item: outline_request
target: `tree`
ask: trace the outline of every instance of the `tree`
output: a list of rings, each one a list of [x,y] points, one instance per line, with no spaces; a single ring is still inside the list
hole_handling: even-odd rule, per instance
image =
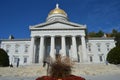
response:
[[[5,66],[9,66],[9,58],[6,52],[2,49],[0,49],[0,66],[7,67]]]
[[[99,32],[90,32],[88,33],[88,37],[102,37],[104,34],[105,33],[101,30],[97,31]]]
[[[115,36],[116,46],[120,46],[120,32],[118,32]]]
[[[120,46],[120,32],[116,31],[118,30],[113,29],[111,35],[110,33],[110,37],[116,37],[114,39],[116,42],[116,46]]]
[[[103,37],[104,33],[102,30],[99,30],[96,34],[97,37]]]
[[[113,29],[111,35],[111,37],[115,37],[118,32],[116,29]]]
[[[117,46],[112,49],[110,51],[107,55],[107,61],[112,64],[120,64],[120,46]]]
[[[113,29],[111,35],[111,37],[115,37],[116,45],[117,46],[110,50],[110,51],[107,56],[107,61],[112,64],[120,64],[120,32],[116,31],[118,30]]]
[[[89,32],[88,35],[88,37],[96,37],[96,32]]]

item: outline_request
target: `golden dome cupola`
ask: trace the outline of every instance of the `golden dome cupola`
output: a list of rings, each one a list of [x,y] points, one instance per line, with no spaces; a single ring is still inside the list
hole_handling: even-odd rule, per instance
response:
[[[61,14],[67,16],[66,12],[63,10],[59,8],[59,4],[56,4],[56,8],[50,11],[49,15],[57,14]]]
[[[49,15],[48,13],[47,21],[51,21],[60,20],[65,20],[66,22],[67,18],[67,15],[65,11],[59,8],[59,4],[56,4],[56,8],[50,11]]]

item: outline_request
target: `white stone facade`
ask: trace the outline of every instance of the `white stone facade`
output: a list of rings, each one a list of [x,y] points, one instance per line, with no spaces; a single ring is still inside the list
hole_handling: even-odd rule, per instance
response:
[[[29,50],[30,44],[30,39],[26,39],[25,41],[25,39],[21,40],[23,39],[19,40],[21,39],[17,40],[6,40],[8,39],[4,40],[6,39],[3,40],[2,38],[1,43],[1,48],[3,49],[8,53],[9,57],[10,64],[16,65],[17,64],[17,60],[19,57],[20,61],[20,65],[23,65],[30,64],[29,60],[30,61],[29,55],[30,56]]]
[[[87,47],[88,61],[94,63],[102,63],[106,61],[106,58],[109,51],[114,47],[115,47],[115,43],[114,38],[109,38],[103,37],[101,38],[89,38],[87,41]]]
[[[45,57],[51,56],[54,60],[55,58],[55,54],[60,54],[63,56],[67,56],[71,58],[74,61],[82,63],[98,63],[105,62],[107,53],[110,52],[108,51],[114,47],[115,47],[115,42],[113,38],[91,38],[85,39],[86,34],[85,33],[86,27],[87,29],[86,25],[82,25],[78,24],[68,21],[68,18],[66,13],[61,9],[60,9],[57,4],[57,7],[49,13],[48,18],[47,16],[47,21],[44,23],[39,24],[32,26],[29,27],[31,32],[31,39],[10,39],[6,40],[2,39],[1,40],[0,44],[3,49],[8,53],[10,61],[10,64],[16,65],[17,60],[19,57],[20,61],[20,65],[29,65],[37,63],[37,64],[42,62],[47,58]]]

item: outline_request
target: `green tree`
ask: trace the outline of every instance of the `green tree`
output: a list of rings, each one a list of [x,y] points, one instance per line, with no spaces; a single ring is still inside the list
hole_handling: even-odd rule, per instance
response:
[[[102,37],[104,34],[105,33],[101,30],[99,30],[96,34],[97,37]]]
[[[7,67],[5,66],[9,66],[9,58],[6,52],[2,49],[0,49],[0,66]]]
[[[105,33],[101,30],[97,31],[99,32],[90,32],[88,33],[88,37],[102,37],[104,34]]]
[[[117,46],[112,49],[110,51],[107,55],[107,61],[112,64],[120,64],[120,47],[118,46]]]
[[[120,46],[120,32],[118,32],[115,36],[116,46]]]
[[[88,35],[88,37],[96,37],[96,32],[89,32]]]
[[[115,37],[118,32],[116,29],[113,29],[111,35],[111,37]]]

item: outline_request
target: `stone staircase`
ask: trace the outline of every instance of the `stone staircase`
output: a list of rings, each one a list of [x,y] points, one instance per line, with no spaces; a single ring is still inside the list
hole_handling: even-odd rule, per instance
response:
[[[100,64],[80,64],[82,63],[78,64],[78,63],[74,65],[72,69],[73,69],[72,74],[80,76],[81,75],[94,75],[105,74],[116,73],[120,73],[120,66],[112,65],[108,64],[110,65]],[[18,68],[16,67],[11,68],[9,67],[0,67],[0,76],[15,76],[22,77],[20,76],[24,77],[37,76],[47,75],[46,74],[46,67],[42,67],[41,65],[37,64],[33,65],[25,66],[19,66]]]

